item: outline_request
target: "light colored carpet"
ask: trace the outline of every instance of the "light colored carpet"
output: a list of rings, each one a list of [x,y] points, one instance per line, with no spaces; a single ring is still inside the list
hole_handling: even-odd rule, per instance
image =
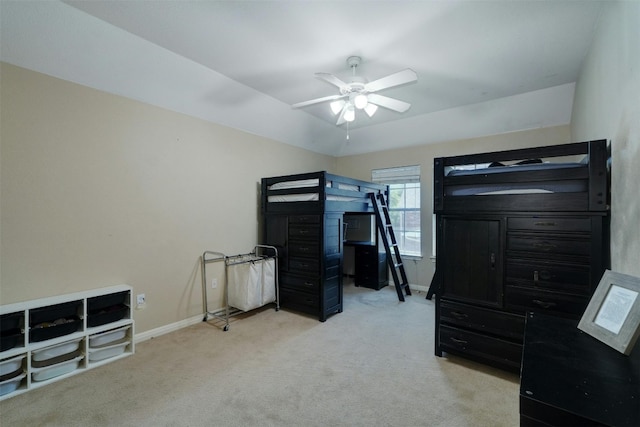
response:
[[[416,292],[403,303],[399,302],[393,286],[377,291],[345,285],[344,311],[322,323],[310,316],[267,307],[233,318],[230,331],[223,333],[220,322],[212,321],[196,325],[138,344],[135,355],[0,402],[1,426],[375,426],[518,426],[518,376],[451,356],[444,358],[434,357],[434,301],[426,301],[424,293]]]

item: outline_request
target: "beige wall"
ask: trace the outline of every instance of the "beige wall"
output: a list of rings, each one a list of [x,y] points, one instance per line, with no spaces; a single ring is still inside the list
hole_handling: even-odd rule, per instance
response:
[[[598,30],[576,86],[572,123],[572,139],[595,139],[606,138],[611,141],[612,165],[611,254],[612,270],[640,277],[640,192],[638,188],[640,181],[640,87],[640,1],[620,1],[610,4],[600,21]]]
[[[436,144],[432,144],[353,156],[342,157],[337,159],[337,173],[363,180],[371,180],[371,169],[388,167],[412,165],[421,165],[421,203],[422,247],[423,258],[419,259],[412,258],[404,259],[408,278],[411,284],[425,287],[429,287],[434,271],[435,264],[430,257],[432,253],[432,218],[433,178],[433,159],[437,157],[468,154],[558,144],[571,142],[569,125],[549,128],[539,129]]]
[[[199,257],[205,249],[233,254],[249,252],[258,241],[259,219],[259,183],[261,177],[319,170],[333,171],[336,159],[286,145],[114,95],[108,94],[2,63],[1,74],[1,256],[0,297],[3,304],[124,283],[134,286],[134,294],[146,293],[147,308],[135,312],[137,333],[193,317],[203,312]],[[220,287],[212,294],[212,308],[220,303]]]

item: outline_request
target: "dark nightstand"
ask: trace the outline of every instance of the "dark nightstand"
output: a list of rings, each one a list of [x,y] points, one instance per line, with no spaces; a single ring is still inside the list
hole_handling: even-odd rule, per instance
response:
[[[576,328],[579,321],[534,313],[528,313],[526,320],[520,391],[520,426],[640,426],[640,348],[636,347],[628,357]]]

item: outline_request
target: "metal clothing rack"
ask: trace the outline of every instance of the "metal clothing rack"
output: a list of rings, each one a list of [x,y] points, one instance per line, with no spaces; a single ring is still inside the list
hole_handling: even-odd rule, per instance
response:
[[[228,331],[230,327],[229,322],[230,317],[247,312],[235,307],[231,306],[229,302],[229,285],[228,281],[229,275],[229,267],[232,266],[247,263],[253,263],[270,259],[274,259],[274,273],[275,299],[276,311],[280,310],[279,299],[278,266],[278,252],[276,247],[267,245],[256,245],[251,253],[228,256],[223,253],[214,251],[205,251],[202,256],[201,264],[202,268],[202,282],[204,298],[204,308],[205,312],[203,321],[207,321],[212,317],[225,321],[224,331]],[[225,303],[224,307],[213,311],[209,311],[207,291],[206,266],[211,263],[222,262],[223,260],[225,264],[224,275],[224,293]],[[262,286],[271,285],[262,283]]]

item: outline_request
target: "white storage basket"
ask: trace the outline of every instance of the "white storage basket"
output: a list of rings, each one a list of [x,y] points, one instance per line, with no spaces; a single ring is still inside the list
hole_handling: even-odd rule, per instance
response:
[[[56,364],[44,367],[38,368],[32,368],[32,381],[43,381],[59,376],[69,373],[79,368],[81,362],[84,356],[78,356],[73,359]]]
[[[77,339],[46,348],[38,350],[32,352],[32,361],[45,361],[66,354],[72,353],[78,350],[80,344],[81,338],[77,338]]]
[[[91,348],[103,346],[120,340],[124,338],[131,326],[126,326],[121,328],[107,331],[96,334],[89,337],[89,347]]]
[[[20,375],[10,379],[0,382],[0,396],[10,393],[16,390],[20,385],[22,381],[27,375],[23,373]]]
[[[94,347],[89,349],[89,361],[95,362],[114,357],[123,354],[128,346],[130,345],[130,341],[126,340],[121,342],[115,342],[104,345],[100,347]]]
[[[16,371],[23,365],[23,361],[27,356],[23,354],[16,357],[0,361],[0,377]]]

